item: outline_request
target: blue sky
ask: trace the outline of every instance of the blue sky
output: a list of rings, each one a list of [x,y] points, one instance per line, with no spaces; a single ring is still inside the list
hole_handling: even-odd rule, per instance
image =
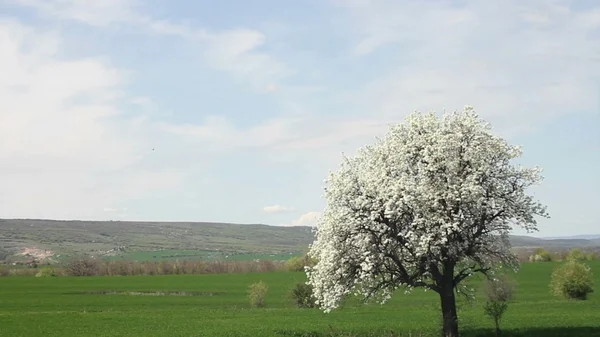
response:
[[[340,164],[342,152],[350,154],[385,133],[388,123],[400,122],[411,110],[454,110],[470,104],[512,143],[524,145],[523,163],[544,167],[546,181],[532,192],[548,206],[552,218],[541,220],[539,236],[599,233],[600,175],[600,4],[595,1],[539,0],[524,1],[368,1],[362,0],[266,1],[20,0],[5,0],[0,3],[0,187],[0,216],[63,219],[214,221],[284,225],[312,225],[323,207],[323,179]]]

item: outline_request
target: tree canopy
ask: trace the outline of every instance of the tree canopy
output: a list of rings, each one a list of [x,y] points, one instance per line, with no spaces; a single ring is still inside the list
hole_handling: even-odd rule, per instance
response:
[[[509,251],[508,232],[517,226],[531,232],[537,229],[535,216],[548,217],[545,207],[527,193],[527,188],[542,181],[540,168],[525,168],[512,162],[522,154],[521,149],[492,134],[491,125],[482,120],[471,106],[462,111],[446,113],[440,118],[434,113],[412,113],[401,123],[391,127],[388,133],[374,144],[360,149],[355,157],[346,157],[338,171],[330,174],[325,189],[326,207],[316,229],[316,237],[308,254],[319,261],[314,267],[307,268],[308,282],[313,288],[317,305],[326,312],[336,309],[343,297],[352,293],[370,298],[376,297],[383,303],[399,288],[423,287],[440,293],[446,336],[458,335],[454,291],[461,281],[477,272],[488,273],[500,265],[518,266],[517,258]]]

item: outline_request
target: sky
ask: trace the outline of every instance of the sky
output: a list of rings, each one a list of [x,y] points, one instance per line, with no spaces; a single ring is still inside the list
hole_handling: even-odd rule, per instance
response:
[[[546,180],[531,192],[548,207],[551,219],[540,219],[538,237],[600,233],[600,130],[600,2],[593,0],[418,1],[314,0],[293,1],[125,0],[0,0],[0,217],[100,220],[203,221],[283,225],[313,225],[325,205],[323,186],[329,172],[338,168],[343,156],[385,134],[390,123],[399,123],[411,111],[457,110],[471,104],[509,142],[523,146],[522,164],[542,166]]]

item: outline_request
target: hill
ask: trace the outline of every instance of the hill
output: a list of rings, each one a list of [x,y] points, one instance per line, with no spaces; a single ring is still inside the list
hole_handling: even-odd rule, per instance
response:
[[[242,224],[199,222],[137,222],[115,221],[69,221],[26,219],[0,219],[0,254],[9,255],[18,254],[39,259],[52,258],[77,254],[91,254],[95,256],[127,256],[138,259],[144,258],[139,252],[150,252],[151,257],[200,257],[217,258],[235,254],[296,254],[306,250],[313,239],[313,234],[309,227],[282,227],[257,224]],[[512,236],[511,241],[514,247],[534,247],[557,248],[592,247],[600,247],[600,239],[544,239],[527,236]]]
[[[23,254],[27,250],[30,255],[40,257],[47,252],[56,255],[91,254],[102,256],[118,255],[134,251],[180,250],[211,252],[220,254],[243,253],[255,253],[270,254],[299,252],[305,250],[313,237],[310,227],[280,227],[255,224],[239,224],[196,222],[136,222],[114,221],[67,221],[24,219],[1,219],[0,224],[0,250]]]
[[[515,247],[533,247],[556,248],[577,248],[596,247],[600,246],[600,239],[593,239],[571,238],[559,238],[551,239],[539,238],[528,236],[511,236],[511,244]]]
[[[557,237],[544,237],[544,239],[579,239],[596,240],[600,240],[600,234],[591,235],[587,234],[586,234],[582,235],[565,236]]]

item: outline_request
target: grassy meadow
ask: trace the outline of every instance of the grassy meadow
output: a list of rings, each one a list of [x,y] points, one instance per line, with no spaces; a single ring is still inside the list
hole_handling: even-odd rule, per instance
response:
[[[86,277],[0,277],[0,336],[239,336],[438,336],[440,316],[437,294],[418,290],[408,295],[400,292],[389,302],[383,306],[374,303],[365,305],[354,299],[349,299],[340,310],[325,314],[316,309],[297,309],[288,294],[294,284],[306,280],[303,273],[276,272],[268,273],[194,275]],[[553,297],[549,291],[550,276],[555,263],[526,263],[515,277],[518,287],[514,298],[501,324],[507,336],[600,336],[600,294],[594,293],[585,301],[570,301]],[[459,301],[459,317],[463,336],[480,336],[493,335],[492,322],[482,314],[483,296],[479,294],[475,302]],[[249,284],[263,280],[269,287],[265,308],[251,308],[246,297]],[[600,285],[600,261],[594,261],[589,263],[595,273],[596,285]],[[148,296],[153,292],[162,292],[161,296]]]

